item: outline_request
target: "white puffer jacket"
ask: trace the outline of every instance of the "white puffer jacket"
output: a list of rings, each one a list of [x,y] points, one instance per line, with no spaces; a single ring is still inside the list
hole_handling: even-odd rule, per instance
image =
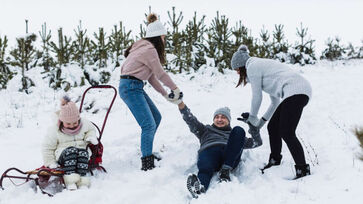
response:
[[[53,126],[49,128],[42,145],[42,153],[43,157],[44,165],[47,166],[54,164],[56,164],[63,150],[67,148],[72,146],[74,147],[86,149],[87,145],[92,141],[98,140],[97,139],[95,126],[87,119],[81,118],[82,128],[81,126],[80,132],[76,135],[72,136],[62,133],[59,129],[57,125],[53,125]]]

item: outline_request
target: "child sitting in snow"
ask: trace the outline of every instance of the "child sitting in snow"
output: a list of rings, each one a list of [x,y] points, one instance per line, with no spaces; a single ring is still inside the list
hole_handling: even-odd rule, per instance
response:
[[[55,113],[58,115],[58,121],[55,121],[48,130],[47,134],[44,139],[42,146],[42,153],[44,162],[44,166],[51,168],[56,168],[61,166],[65,173],[63,179],[68,190],[74,190],[84,186],[89,187],[90,183],[90,179],[85,175],[88,171],[89,152],[85,149],[89,143],[98,144],[98,141],[94,125],[88,120],[84,118],[80,118],[79,110],[74,102],[70,101],[69,97],[66,96],[61,99],[61,109]]]

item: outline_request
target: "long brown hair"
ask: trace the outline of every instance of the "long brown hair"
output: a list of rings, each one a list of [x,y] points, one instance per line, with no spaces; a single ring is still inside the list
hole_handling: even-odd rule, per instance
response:
[[[165,64],[166,60],[165,47],[164,41],[162,40],[161,36],[157,36],[155,37],[145,38],[145,40],[146,40],[153,44],[153,45],[157,51],[160,61],[161,64]]]
[[[159,58],[161,64],[165,64],[166,60],[165,47],[164,41],[161,38],[161,36],[155,36],[157,37],[144,38],[144,40],[146,40],[153,44],[154,47],[157,51]],[[130,47],[126,49],[124,56],[126,57],[128,56],[131,49],[133,45],[130,46]]]
[[[247,83],[247,74],[245,66],[243,67],[238,68],[240,73],[240,77],[238,82],[236,88],[242,84],[242,82],[244,87]]]
[[[133,45],[133,44],[127,48],[124,54],[125,57],[128,57],[130,51]]]

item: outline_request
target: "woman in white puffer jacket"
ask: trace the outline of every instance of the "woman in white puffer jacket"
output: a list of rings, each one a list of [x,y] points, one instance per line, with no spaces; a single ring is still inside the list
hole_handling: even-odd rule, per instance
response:
[[[82,186],[90,186],[90,181],[86,174],[88,170],[89,153],[86,149],[87,145],[91,143],[94,144],[98,144],[98,140],[96,134],[96,130],[93,124],[88,120],[84,118],[80,118],[80,114],[76,104],[67,97],[63,97],[61,103],[61,109],[55,113],[58,115],[58,121],[54,121],[54,124],[49,128],[42,145],[42,151],[44,166],[54,168],[61,166],[65,172],[64,179],[67,189],[74,190]]]

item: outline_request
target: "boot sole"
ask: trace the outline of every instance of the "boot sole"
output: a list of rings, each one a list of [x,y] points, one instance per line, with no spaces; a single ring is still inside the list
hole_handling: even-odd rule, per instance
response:
[[[200,184],[196,175],[194,174],[189,176],[188,175],[187,182],[187,188],[188,190],[191,194],[193,198],[198,198],[198,194],[196,192],[200,191]]]

